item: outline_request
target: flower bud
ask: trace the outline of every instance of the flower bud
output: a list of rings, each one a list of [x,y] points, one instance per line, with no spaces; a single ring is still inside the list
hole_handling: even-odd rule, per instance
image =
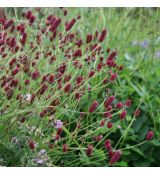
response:
[[[154,136],[154,132],[152,131],[150,131],[148,132],[146,137],[147,141],[150,141]]]

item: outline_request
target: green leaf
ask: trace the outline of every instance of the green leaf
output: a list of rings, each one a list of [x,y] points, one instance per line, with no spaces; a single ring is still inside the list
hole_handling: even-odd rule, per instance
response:
[[[160,141],[158,140],[152,140],[152,144],[155,146],[160,146]]]
[[[146,157],[142,151],[138,148],[134,147],[135,148],[131,148],[131,149],[140,155],[145,158]]]
[[[123,161],[119,162],[118,161],[115,165],[114,163],[114,166],[125,167],[129,166],[128,165],[127,162]]]

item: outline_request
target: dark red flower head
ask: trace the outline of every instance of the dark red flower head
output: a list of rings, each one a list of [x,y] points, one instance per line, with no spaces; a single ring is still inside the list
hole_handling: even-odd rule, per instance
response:
[[[74,53],[73,55],[75,58],[83,56],[82,55],[82,50],[81,49],[77,49]]]
[[[51,29],[49,29],[53,32],[57,29],[61,22],[61,19],[59,18],[57,19],[56,19],[51,27]]]
[[[104,105],[106,109],[109,105],[111,105],[115,98],[115,96],[111,96],[106,100],[105,99]]]
[[[8,29],[13,23],[14,21],[12,19],[10,20],[4,24],[4,30]]]
[[[67,144],[64,144],[62,147],[63,152],[67,152],[68,150]]]
[[[121,109],[123,107],[123,103],[122,102],[118,102],[120,103],[117,103],[115,107],[119,109]]]
[[[58,141],[60,139],[60,135],[56,135],[54,139]]]
[[[24,123],[26,119],[25,117],[22,117],[20,120],[21,123]]]
[[[66,86],[64,88],[64,92],[70,92],[71,91],[71,87],[72,87],[70,83],[66,84]]]
[[[141,111],[139,110],[141,109],[136,109],[134,113],[134,114],[137,118],[139,116]]]
[[[27,33],[23,33],[22,36],[21,40],[20,41],[22,45],[25,45],[27,37]]]
[[[99,42],[103,42],[104,38],[105,39],[107,32],[107,31],[108,30],[104,29],[101,34],[99,38]]]
[[[93,113],[96,109],[98,106],[99,105],[97,101],[94,101],[90,107],[89,110],[90,113]]]
[[[39,71],[34,71],[31,75],[32,79],[34,80],[38,78],[40,74]]]
[[[110,128],[108,129],[112,128],[113,125],[112,122],[108,122],[107,124],[107,128]]]
[[[30,82],[30,80],[28,79],[25,80],[25,85],[28,85]]]
[[[41,95],[45,94],[44,93],[48,88],[49,87],[45,84],[44,83],[40,89],[39,89],[38,93]]]
[[[112,147],[111,143],[109,139],[108,138],[105,142],[104,146],[108,151],[112,149]]]
[[[57,135],[60,135],[62,133],[63,129],[62,128],[58,128],[57,131]]]
[[[31,15],[32,17],[32,13],[29,9],[29,11],[27,11],[25,17],[28,19],[30,19]]]
[[[67,10],[64,10],[64,16],[67,16]]]
[[[123,110],[120,115],[120,119],[122,120],[126,117],[127,113],[125,110]]]
[[[125,104],[128,108],[131,104],[131,101],[132,100],[128,99]]]
[[[114,81],[117,77],[117,73],[113,73],[112,75],[111,73],[110,81]]]
[[[15,76],[20,70],[17,66],[12,72],[12,75]]]
[[[92,34],[88,34],[86,40],[86,42],[87,44],[91,42],[92,40]]]
[[[87,156],[91,156],[91,155],[93,151],[93,145],[89,145],[86,151]]]
[[[66,25],[66,31],[68,31],[72,28],[76,21],[76,19],[74,18],[67,24]]]
[[[50,75],[48,81],[51,85],[54,81],[54,77],[55,79],[54,75]]]
[[[94,70],[91,70],[89,73],[88,77],[90,78],[94,76],[95,72]]]
[[[102,128],[105,124],[105,120],[101,120],[100,125]]]
[[[35,145],[34,141],[30,140],[28,143],[30,149],[34,150],[35,149]]]
[[[150,131],[148,132],[146,137],[147,141],[150,141],[154,136],[154,132],[152,131]]]
[[[112,165],[116,163],[121,157],[122,153],[120,150],[118,150],[114,152],[113,153],[109,162],[110,165]]]
[[[115,59],[116,55],[117,57],[117,52],[116,51],[112,51],[112,53],[108,56],[107,60],[111,60]]]

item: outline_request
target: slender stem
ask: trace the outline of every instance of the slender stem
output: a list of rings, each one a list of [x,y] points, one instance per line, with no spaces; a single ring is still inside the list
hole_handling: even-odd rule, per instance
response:
[[[132,148],[145,144],[147,141],[146,140],[138,144],[128,147],[120,149],[121,151]]]
[[[127,135],[128,131],[135,120],[135,116],[134,114],[133,118],[128,126],[118,141],[114,149],[116,149],[122,139],[124,140],[122,141],[123,143]],[[142,100],[137,108],[137,110],[140,106],[142,102]]]

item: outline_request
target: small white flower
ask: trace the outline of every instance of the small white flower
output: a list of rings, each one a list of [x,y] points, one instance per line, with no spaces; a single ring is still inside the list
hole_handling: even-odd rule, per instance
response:
[[[37,159],[36,162],[36,163],[40,165],[44,163],[45,162],[41,159]]]
[[[31,94],[26,94],[24,97],[24,98],[26,101],[30,101],[32,96]]]
[[[155,54],[156,57],[159,58],[160,58],[160,51],[157,51]]]
[[[39,155],[42,155],[46,153],[46,150],[42,149],[44,150],[40,150]]]
[[[63,122],[60,121],[62,120],[56,120],[55,123],[55,127],[56,129],[61,128],[62,128]]]
[[[121,125],[118,125],[117,128],[120,129],[121,129]]]
[[[21,97],[24,103],[25,102],[30,102],[31,100],[32,95],[30,94],[24,94],[26,95],[21,95]]]

